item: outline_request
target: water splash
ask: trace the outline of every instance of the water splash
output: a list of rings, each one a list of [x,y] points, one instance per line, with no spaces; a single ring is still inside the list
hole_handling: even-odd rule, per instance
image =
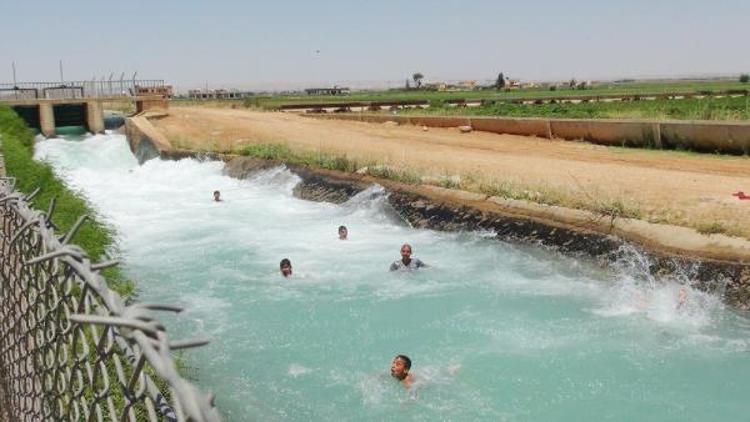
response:
[[[695,329],[719,323],[726,310],[719,297],[700,290],[696,278],[698,267],[694,264],[676,265],[676,270],[668,275],[657,278],[653,273],[654,263],[650,256],[635,246],[625,243],[617,252],[617,260],[612,264],[613,270],[612,275],[613,283],[607,295],[608,300],[593,312],[603,316],[641,316],[656,322],[674,327]]]

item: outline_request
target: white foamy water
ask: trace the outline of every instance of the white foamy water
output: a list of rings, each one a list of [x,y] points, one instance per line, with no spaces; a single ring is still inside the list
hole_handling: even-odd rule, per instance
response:
[[[696,421],[741,419],[749,409],[748,319],[725,308],[718,299],[690,287],[690,275],[667,282],[646,277],[636,252],[613,269],[603,269],[530,246],[515,246],[493,240],[488,233],[453,234],[411,229],[397,219],[386,204],[385,192],[376,185],[342,205],[307,202],[291,196],[297,177],[280,167],[243,181],[222,176],[222,162],[152,160],[139,167],[122,135],[99,135],[81,139],[40,141],[36,158],[49,160],[70,185],[88,197],[104,220],[116,228],[125,270],[138,284],[141,301],[183,304],[188,310],[178,317],[164,316],[171,338],[210,337],[213,343],[187,355],[198,385],[217,394],[217,403],[227,420],[621,420]],[[415,274],[392,274],[387,271],[404,241],[414,245],[414,255],[432,266]],[[393,382],[388,373],[391,357],[402,352],[414,360],[415,387],[409,392]],[[294,277],[285,280],[278,275],[279,260],[286,257],[294,264]],[[349,228],[350,241],[338,241],[335,229],[343,223]],[[212,203],[212,191],[221,189],[224,203]],[[687,301],[678,307],[680,287],[686,289]]]

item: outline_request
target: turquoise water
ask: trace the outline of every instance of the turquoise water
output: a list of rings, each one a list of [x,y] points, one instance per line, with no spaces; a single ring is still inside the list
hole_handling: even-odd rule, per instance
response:
[[[718,299],[688,287],[688,301],[677,311],[679,283],[690,283],[689,273],[674,280],[656,282],[643,274],[643,256],[626,249],[622,261],[608,270],[532,246],[513,245],[493,240],[491,233],[442,233],[408,228],[387,208],[383,190],[374,186],[341,206],[296,200],[290,192],[298,179],[281,167],[242,181],[222,176],[222,163],[187,160],[176,162],[153,160],[139,167],[122,136],[110,134],[77,139],[40,141],[36,157],[52,161],[57,171],[94,203],[99,213],[117,229],[125,271],[138,281],[141,301],[184,304],[188,310],[178,317],[164,316],[171,338],[210,337],[213,343],[187,355],[192,374],[203,389],[213,391],[226,420],[351,420],[632,421],[725,421],[745,418],[750,407],[749,319],[724,307]],[[388,268],[404,242],[412,243],[415,255],[432,267],[413,274],[390,274]],[[393,382],[388,373],[391,358],[400,352],[413,358],[416,385],[410,392]],[[277,273],[280,258],[291,258],[295,274],[286,280]],[[343,223],[349,227],[350,241],[338,241],[335,230]],[[221,189],[225,203],[213,203],[211,193]]]

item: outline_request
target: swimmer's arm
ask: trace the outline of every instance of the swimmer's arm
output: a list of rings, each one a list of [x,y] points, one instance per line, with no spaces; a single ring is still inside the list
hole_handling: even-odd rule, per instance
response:
[[[390,271],[397,271],[399,268],[398,264],[394,262],[395,263],[392,263],[390,267]]]
[[[422,261],[418,259],[416,259],[416,267],[419,268],[425,268],[430,267]]]

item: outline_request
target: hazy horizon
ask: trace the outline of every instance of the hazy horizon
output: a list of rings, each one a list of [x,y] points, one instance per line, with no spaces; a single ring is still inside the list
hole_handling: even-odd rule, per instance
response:
[[[427,81],[492,80],[501,70],[506,76],[527,81],[645,79],[678,77],[731,76],[750,71],[750,56],[742,53],[739,44],[750,34],[745,21],[750,14],[750,2],[732,0],[717,2],[668,0],[650,3],[644,0],[602,3],[589,0],[568,4],[547,0],[533,0],[522,3],[483,0],[463,1],[448,0],[438,6],[422,0],[401,4],[393,0],[374,2],[336,0],[313,3],[291,0],[267,3],[218,0],[209,3],[171,0],[157,3],[135,0],[126,7],[101,7],[97,2],[81,0],[18,2],[2,5],[3,15],[14,17],[0,26],[2,39],[24,41],[0,46],[0,81],[12,82],[11,62],[16,63],[18,81],[59,80],[58,60],[63,60],[65,80],[86,80],[124,73],[128,79],[137,71],[139,78],[164,79],[180,90],[208,87],[262,90],[298,89],[311,86],[349,85],[354,88],[399,86],[416,71],[424,74]]]

